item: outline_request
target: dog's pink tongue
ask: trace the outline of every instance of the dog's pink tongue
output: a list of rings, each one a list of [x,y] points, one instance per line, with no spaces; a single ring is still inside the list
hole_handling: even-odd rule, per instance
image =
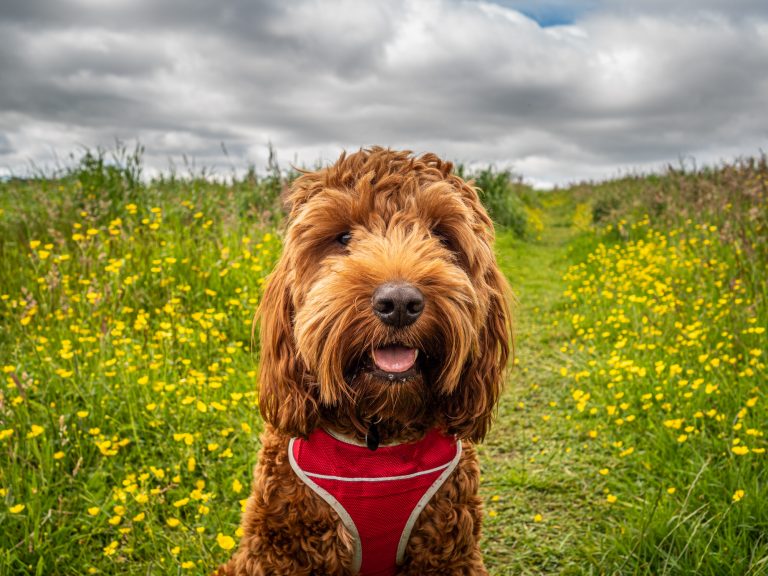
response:
[[[377,367],[385,372],[396,373],[404,372],[410,369],[415,363],[418,351],[417,349],[400,346],[388,346],[386,347],[374,349],[373,354],[373,360]]]

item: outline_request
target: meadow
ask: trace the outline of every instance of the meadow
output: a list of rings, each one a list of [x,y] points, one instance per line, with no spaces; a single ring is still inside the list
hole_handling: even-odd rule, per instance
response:
[[[702,170],[669,169],[665,174],[623,179],[537,194],[512,176],[489,169],[474,174],[498,227],[497,256],[517,295],[517,355],[493,431],[481,451],[486,518],[483,547],[491,574],[768,574],[768,400],[766,390],[768,307],[768,171],[765,157]],[[271,163],[268,173],[222,178],[168,173],[149,182],[142,178],[140,150],[121,150],[114,157],[90,151],[59,175],[0,182],[0,527],[0,574],[205,574],[229,556],[237,542],[240,510],[247,496],[261,428],[256,395],[258,344],[252,337],[252,320],[265,280],[280,253],[280,190],[290,178]]]

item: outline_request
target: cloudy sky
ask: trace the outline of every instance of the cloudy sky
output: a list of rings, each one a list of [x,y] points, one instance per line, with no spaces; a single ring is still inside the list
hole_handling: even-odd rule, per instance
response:
[[[3,0],[0,6],[0,174],[24,174],[31,164],[48,168],[89,146],[111,147],[116,139],[144,144],[146,164],[156,171],[181,162],[183,156],[224,175],[251,162],[264,168],[268,142],[273,142],[281,162],[311,165],[332,160],[343,150],[374,144],[434,152],[457,161],[509,166],[540,187],[657,168],[694,158],[699,164],[759,153],[768,147],[768,7],[766,0],[579,0],[573,1],[481,0]]]

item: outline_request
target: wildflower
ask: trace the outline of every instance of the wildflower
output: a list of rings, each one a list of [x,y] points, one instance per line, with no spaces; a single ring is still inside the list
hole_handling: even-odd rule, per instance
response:
[[[218,546],[225,550],[230,550],[235,546],[235,542],[233,538],[229,536],[225,535],[221,533],[218,533],[216,538]]]
[[[745,491],[740,489],[736,490],[732,497],[732,501],[735,503],[740,501],[745,495]]]
[[[9,511],[13,514],[18,514],[22,512],[26,507],[25,504],[19,504],[13,506],[9,508]]]
[[[32,424],[30,432],[28,432],[26,437],[29,439],[34,438],[40,435],[44,432],[44,428],[38,425],[36,425]]]

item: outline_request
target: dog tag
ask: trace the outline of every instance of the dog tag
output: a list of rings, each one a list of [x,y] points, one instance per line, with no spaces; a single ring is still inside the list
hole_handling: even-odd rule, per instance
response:
[[[368,432],[366,436],[366,442],[367,446],[371,451],[375,451],[379,445],[380,439],[377,427],[375,423],[371,423]]]

